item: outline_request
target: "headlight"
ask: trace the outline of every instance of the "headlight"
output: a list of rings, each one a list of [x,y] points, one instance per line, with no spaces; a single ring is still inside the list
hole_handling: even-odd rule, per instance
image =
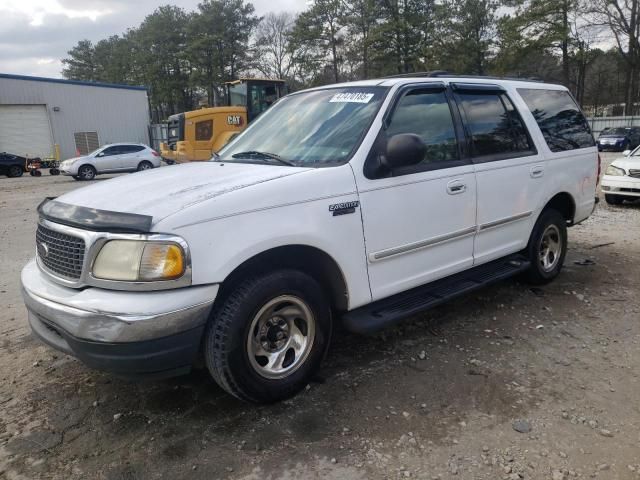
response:
[[[607,175],[616,176],[622,176],[626,175],[626,173],[624,169],[619,168],[612,165],[610,165],[606,170],[605,174]]]
[[[152,241],[122,240],[110,240],[102,247],[93,264],[92,274],[95,278],[108,280],[141,282],[177,279],[185,273],[186,265],[185,253],[182,247],[175,243]]]

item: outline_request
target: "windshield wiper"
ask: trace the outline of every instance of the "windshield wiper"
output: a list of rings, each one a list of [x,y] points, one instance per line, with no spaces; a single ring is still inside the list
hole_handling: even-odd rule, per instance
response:
[[[296,166],[291,162],[281,158],[279,155],[271,153],[258,151],[246,151],[244,152],[239,152],[232,155],[232,158],[258,157],[265,159],[275,160],[285,165],[290,166]]]

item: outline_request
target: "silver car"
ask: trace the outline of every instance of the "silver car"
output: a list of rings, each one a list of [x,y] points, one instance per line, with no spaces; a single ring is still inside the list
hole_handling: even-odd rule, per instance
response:
[[[73,176],[77,180],[93,180],[97,174],[130,172],[146,170],[160,166],[161,160],[160,154],[147,145],[139,143],[116,143],[103,146],[86,155],[64,160],[60,165],[60,174]]]

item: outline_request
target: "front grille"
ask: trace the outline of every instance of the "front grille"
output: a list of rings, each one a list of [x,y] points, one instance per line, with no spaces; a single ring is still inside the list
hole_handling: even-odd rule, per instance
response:
[[[54,231],[39,224],[36,235],[37,253],[39,259],[46,268],[59,275],[72,279],[79,279],[81,275],[84,261],[85,243],[83,239],[77,237]]]
[[[630,169],[629,172],[629,176],[636,178],[640,178],[640,170],[636,169]]]

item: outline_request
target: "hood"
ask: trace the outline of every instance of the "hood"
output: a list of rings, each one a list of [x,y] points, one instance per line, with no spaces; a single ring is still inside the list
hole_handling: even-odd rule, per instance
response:
[[[66,159],[61,161],[61,163],[65,163],[70,162],[68,163],[75,162],[81,160],[87,159],[89,157],[87,156],[76,156],[78,157],[74,157]]]
[[[625,169],[627,171],[630,169],[640,169],[640,156],[636,156],[632,157],[620,157],[614,160],[611,164],[616,167]]]
[[[93,185],[70,192],[58,198],[58,202],[102,210],[152,216],[154,224],[170,215],[211,199],[267,182],[273,181],[310,170],[305,168],[270,165],[240,164],[209,162],[196,162],[159,168],[127,175],[109,180],[99,181]]]

